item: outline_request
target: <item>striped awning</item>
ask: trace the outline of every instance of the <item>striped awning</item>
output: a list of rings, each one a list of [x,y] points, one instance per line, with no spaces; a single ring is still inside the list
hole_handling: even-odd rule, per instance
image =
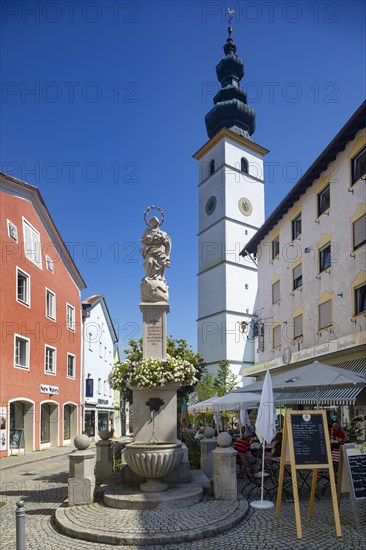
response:
[[[364,389],[365,388],[352,388],[342,389],[319,390],[319,404],[324,405],[338,406],[341,405],[355,405],[357,398]],[[317,404],[317,396],[316,391],[300,391],[295,393],[287,393],[275,394],[275,403],[278,405],[305,404]]]

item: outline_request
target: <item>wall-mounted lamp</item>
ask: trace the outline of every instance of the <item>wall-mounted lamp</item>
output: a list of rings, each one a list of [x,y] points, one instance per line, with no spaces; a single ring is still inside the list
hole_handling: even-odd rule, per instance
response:
[[[245,333],[246,333],[248,329],[248,325],[249,326],[247,322],[243,321],[240,324],[240,332]]]

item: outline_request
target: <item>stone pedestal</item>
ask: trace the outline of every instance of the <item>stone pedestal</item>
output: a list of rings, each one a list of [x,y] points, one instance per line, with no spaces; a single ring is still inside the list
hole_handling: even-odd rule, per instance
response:
[[[94,491],[95,487],[95,477],[94,473],[95,463],[95,455],[94,451],[88,450],[78,450],[69,454],[69,469],[68,492],[68,505],[71,506],[75,505],[88,504],[93,502]]]
[[[201,469],[210,479],[213,475],[213,457],[212,453],[217,446],[217,441],[215,437],[208,438],[206,437],[200,441],[201,453],[201,459],[200,463]]]
[[[151,389],[143,389],[131,387],[133,391],[133,402],[132,411],[130,414],[130,418],[133,428],[134,442],[165,442],[173,443],[177,441],[177,391],[180,386],[180,383],[170,383],[163,386],[158,386]],[[160,407],[160,411],[155,413],[154,429],[155,437],[153,437],[153,426],[151,412],[147,403],[150,398],[159,398],[163,400],[164,404]]]
[[[213,459],[213,476],[214,496],[216,500],[229,500],[234,501],[238,500],[237,491],[236,460],[237,451],[230,446],[232,439],[228,433],[223,432],[218,435],[217,440],[218,447],[212,451]]]
[[[101,440],[96,443],[96,463],[95,476],[97,482],[103,481],[109,477],[113,472],[113,449],[114,445],[111,440]]]
[[[147,303],[140,303],[140,309],[143,315],[143,357],[147,358],[166,359],[166,316],[169,311],[169,304],[163,302]]]

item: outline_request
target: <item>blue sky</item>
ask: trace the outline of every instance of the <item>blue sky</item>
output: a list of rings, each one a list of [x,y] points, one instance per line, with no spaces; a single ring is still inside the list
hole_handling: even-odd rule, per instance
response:
[[[173,239],[171,267],[166,273],[170,291],[171,312],[168,319],[168,333],[188,340],[195,348],[197,308],[197,194],[198,165],[192,156],[207,140],[204,119],[218,85],[214,68],[223,55],[222,47],[227,37],[226,8],[236,9],[232,26],[238,54],[244,59],[246,73],[241,84],[258,116],[254,141],[269,149],[265,175],[266,213],[267,217],[363,101],[365,93],[365,7],[362,1],[190,2],[47,1],[36,2],[8,1],[1,4],[2,36],[1,40],[2,90],[1,170],[39,187],[44,199],[88,286],[82,296],[104,293],[119,334],[121,351],[130,337],[141,336],[141,316],[138,305],[143,266],[138,249],[144,226],[143,213],[147,206],[155,204],[163,208],[167,217],[163,227]]]

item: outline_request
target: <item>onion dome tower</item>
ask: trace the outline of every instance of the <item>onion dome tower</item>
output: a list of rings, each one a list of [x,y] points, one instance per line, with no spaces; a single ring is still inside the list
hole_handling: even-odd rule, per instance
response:
[[[246,92],[240,89],[240,81],[244,75],[244,63],[242,59],[236,55],[236,46],[231,36],[232,28],[228,28],[229,35],[224,46],[225,55],[220,61],[216,67],[217,78],[221,84],[221,88],[214,98],[214,106],[205,117],[206,126],[208,137],[211,138],[223,128],[227,128],[239,135],[247,139],[251,140],[251,136],[255,130],[255,110],[247,104],[247,97]]]
[[[244,323],[250,324],[251,317],[256,308],[257,282],[257,267],[240,256],[240,252],[264,221],[264,189],[263,160],[268,151],[251,140],[255,129],[255,110],[248,106],[246,92],[240,89],[240,82],[244,75],[244,64],[242,59],[236,55],[236,46],[229,26],[229,35],[224,46],[224,56],[217,65],[216,71],[221,87],[214,98],[214,105],[204,118],[209,139],[194,156],[199,162],[199,229],[198,238],[199,250],[198,273],[198,348],[213,375],[217,372],[219,361],[228,360],[232,371],[236,376],[245,375],[245,367],[255,363],[256,348],[254,340],[240,330]]]

